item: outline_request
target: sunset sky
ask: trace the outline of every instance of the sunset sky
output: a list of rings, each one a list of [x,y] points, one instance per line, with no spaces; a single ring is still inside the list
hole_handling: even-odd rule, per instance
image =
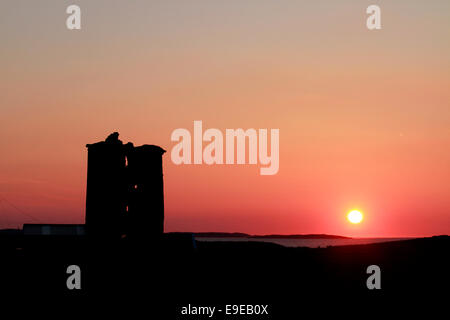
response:
[[[355,1],[31,1],[3,0],[0,4],[0,228],[20,227],[24,223],[84,223],[87,159],[86,144],[102,140],[112,131],[119,131],[121,141],[157,145],[164,147],[165,231],[212,231],[262,234],[323,233],[365,237],[427,236],[450,233],[450,1]],[[277,176],[261,176],[258,165],[174,165],[170,158],[172,130],[184,127],[193,133],[193,120],[202,120],[204,128],[280,129],[280,167]],[[66,7],[71,4],[80,5],[82,14],[82,30],[66,29]],[[377,3],[381,8],[382,29],[371,31],[366,28],[366,7]],[[345,216],[352,208],[364,212],[364,221],[356,225],[349,224]]]

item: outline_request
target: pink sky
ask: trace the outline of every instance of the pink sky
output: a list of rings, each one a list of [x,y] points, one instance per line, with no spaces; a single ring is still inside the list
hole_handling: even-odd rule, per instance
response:
[[[0,227],[18,227],[27,222],[58,223],[84,223],[86,176],[86,144],[102,140],[112,131],[119,131],[124,142],[156,144],[169,151],[164,157],[166,231],[223,231],[259,234],[276,233],[324,233],[366,237],[405,236],[425,236],[450,233],[450,4],[445,1],[397,1],[393,4],[381,2],[383,30],[369,31],[365,26],[365,7],[372,3],[357,1],[307,3],[269,1],[234,3],[202,1],[192,3],[138,2],[134,4],[78,1],[82,11],[82,31],[70,31],[65,28],[65,4],[54,0],[42,5],[5,0],[1,5],[0,98],[1,117],[0,122]],[[259,166],[174,165],[170,158],[172,130],[186,128],[193,132],[193,120],[202,120],[204,128],[280,129],[280,170],[276,176],[259,176]],[[344,215],[353,208],[361,209],[366,217],[361,225],[349,225]]]

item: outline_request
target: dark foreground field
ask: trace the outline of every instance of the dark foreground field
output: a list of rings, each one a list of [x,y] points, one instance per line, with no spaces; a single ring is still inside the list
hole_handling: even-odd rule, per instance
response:
[[[101,297],[114,297],[123,303],[134,302],[135,308],[144,307],[153,314],[162,312],[166,315],[156,319],[207,319],[209,316],[191,317],[181,315],[182,306],[214,306],[224,309],[226,304],[251,304],[268,305],[269,316],[239,317],[235,319],[286,319],[286,314],[301,315],[305,308],[314,304],[325,306],[320,312],[330,311],[325,307],[330,303],[341,300],[351,301],[355,298],[378,303],[409,297],[434,296],[448,296],[449,270],[448,256],[450,237],[444,236],[375,244],[322,248],[288,248],[269,243],[249,242],[197,242],[193,248],[190,235],[168,235],[161,243],[135,244],[123,239],[114,244],[91,244],[85,238],[53,237],[25,238],[18,235],[1,235],[0,240],[1,263],[0,268],[1,292],[33,299],[48,295],[68,299],[87,299],[94,301]],[[368,290],[366,284],[368,266],[376,264],[381,268],[381,290]],[[81,290],[68,290],[66,286],[68,265],[78,265],[81,269]],[[212,319],[234,319],[216,313]]]

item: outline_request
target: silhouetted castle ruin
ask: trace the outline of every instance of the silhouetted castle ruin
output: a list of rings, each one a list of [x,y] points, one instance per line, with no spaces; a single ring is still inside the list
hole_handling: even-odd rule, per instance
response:
[[[131,143],[123,144],[119,138],[119,134],[115,132],[107,137],[105,141],[86,145],[88,152],[87,192],[86,197],[86,230],[89,238],[107,242],[124,236],[142,242],[159,239],[164,231],[164,200],[162,162],[162,155],[166,152],[162,148],[152,145],[144,145],[136,147]]]

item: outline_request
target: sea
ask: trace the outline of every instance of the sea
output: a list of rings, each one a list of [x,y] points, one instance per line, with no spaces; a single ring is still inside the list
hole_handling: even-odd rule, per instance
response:
[[[277,244],[288,247],[298,247],[321,248],[325,248],[331,246],[335,246],[358,245],[376,243],[389,242],[396,241],[414,239],[412,238],[361,238],[339,239],[293,239],[271,238],[258,238],[226,237],[222,238],[218,237],[196,237],[196,241],[232,241],[243,242],[247,241],[268,242]]]

